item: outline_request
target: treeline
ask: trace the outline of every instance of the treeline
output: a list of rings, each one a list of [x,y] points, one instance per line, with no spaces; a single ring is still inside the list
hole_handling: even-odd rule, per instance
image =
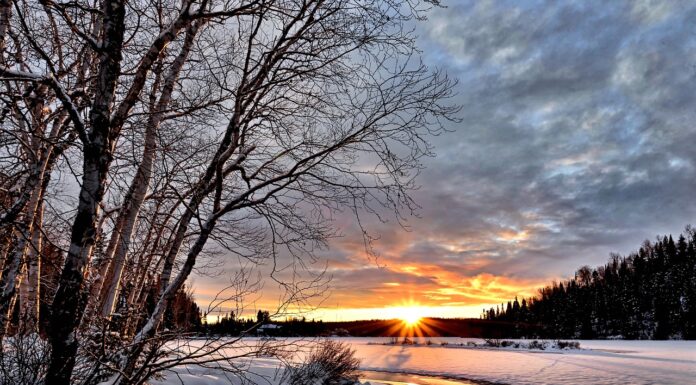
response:
[[[402,320],[396,319],[380,320],[382,319],[346,321],[326,321],[302,318],[288,318],[284,320],[271,320],[260,317],[252,318],[235,317],[233,312],[215,318],[209,323],[204,322],[200,330],[200,335],[214,336],[238,336],[244,333],[253,336],[292,337],[317,337],[336,336],[343,337],[347,336],[360,337],[460,337],[483,338],[505,338],[511,335],[515,327],[512,323],[478,319],[464,318],[449,319],[443,318],[422,318],[417,327],[407,327]],[[269,328],[263,325],[274,325]]]
[[[304,317],[300,318],[290,317],[283,320],[271,320],[269,311],[259,310],[255,318],[247,318],[236,316],[234,312],[229,312],[218,316],[211,324],[204,320],[201,326],[195,330],[205,335],[231,336],[250,335],[281,336],[285,337],[302,336],[317,336],[328,333],[323,321],[308,320]]]
[[[658,237],[656,242],[646,241],[638,251],[626,257],[612,254],[608,263],[593,269],[587,266],[580,268],[571,279],[541,288],[537,297],[511,301],[503,305],[483,311],[482,319],[515,324],[512,337],[571,338],[591,339],[596,338],[658,339],[696,339],[696,229],[688,225],[686,229],[675,241],[672,236]],[[534,335],[528,335],[528,330],[534,330]]]

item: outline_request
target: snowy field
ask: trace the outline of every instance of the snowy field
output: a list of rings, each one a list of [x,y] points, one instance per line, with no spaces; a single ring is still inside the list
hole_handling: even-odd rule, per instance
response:
[[[419,345],[382,345],[389,342],[390,338],[335,338],[351,344],[362,361],[363,382],[369,381],[373,385],[449,385],[488,382],[519,385],[530,384],[646,384],[675,385],[696,384],[696,341],[580,341],[582,350],[540,351],[503,349],[466,348],[467,341],[482,344],[483,340],[456,338],[429,338],[433,345],[425,345],[426,338],[419,339]],[[175,373],[156,384],[217,385],[241,382],[213,369],[189,366],[185,368],[177,368]],[[251,373],[250,378],[260,384],[277,384],[277,362],[268,358],[260,358],[246,363]]]
[[[449,343],[446,348],[438,345],[424,346],[388,346],[367,344],[375,339],[349,339],[362,361],[362,368],[370,370],[438,375],[471,380],[481,380],[511,384],[696,384],[696,341],[580,341],[582,350],[555,352],[498,350],[490,349],[468,349],[451,346],[469,341],[482,341],[457,338],[431,338],[434,343],[445,341]]]

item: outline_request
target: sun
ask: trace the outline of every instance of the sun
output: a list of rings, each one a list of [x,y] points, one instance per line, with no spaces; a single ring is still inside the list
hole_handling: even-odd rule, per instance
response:
[[[432,314],[430,308],[421,305],[413,301],[404,301],[398,306],[384,308],[389,315],[389,319],[395,321],[391,323],[387,332],[388,335],[404,337],[422,337],[434,334],[432,318],[428,314]]]
[[[406,326],[411,327],[418,325],[421,320],[420,309],[413,307],[404,307],[399,309],[398,313],[398,317]]]

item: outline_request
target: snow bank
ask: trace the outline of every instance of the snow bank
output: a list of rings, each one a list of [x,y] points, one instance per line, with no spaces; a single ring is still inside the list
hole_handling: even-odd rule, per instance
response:
[[[415,347],[433,347],[451,349],[490,349],[513,350],[538,350],[551,352],[555,352],[567,350],[576,350],[581,349],[579,341],[547,340],[538,339],[530,340],[517,340],[487,339],[480,341],[471,341],[471,340],[459,342],[439,341],[433,342],[433,339],[428,338],[423,342],[415,338],[403,337],[405,338],[391,338],[385,342],[377,342],[371,341],[366,344],[373,345],[377,345],[396,346],[403,345]]]

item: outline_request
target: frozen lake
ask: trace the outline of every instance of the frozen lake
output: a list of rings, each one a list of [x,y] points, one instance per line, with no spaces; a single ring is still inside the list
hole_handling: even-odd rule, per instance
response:
[[[456,338],[421,338],[418,345],[389,345],[390,338],[335,338],[352,345],[361,361],[361,381],[376,385],[437,385],[488,384],[537,385],[547,384],[562,385],[590,384],[609,385],[629,384],[638,385],[675,385],[696,384],[696,341],[580,341],[581,350],[548,351],[501,349],[466,348],[467,341],[483,345],[483,340]],[[157,384],[211,385],[237,384],[242,382],[213,368],[205,368],[189,365],[185,368],[178,368],[164,380],[152,382]],[[260,384],[277,385],[278,362],[270,358],[257,358],[248,363],[249,377]],[[278,341],[292,343],[292,338]],[[304,339],[303,344],[312,343]],[[432,345],[425,345],[428,339]]]
[[[696,341],[579,341],[583,350],[572,350],[556,352],[485,349],[470,349],[456,346],[471,341],[481,344],[482,340],[457,338],[430,338],[433,345],[425,346],[423,338],[418,346],[380,345],[374,344],[388,342],[389,338],[379,339],[347,338],[362,360],[362,369],[389,372],[436,375],[454,379],[477,380],[517,385],[546,384],[696,384]],[[439,346],[444,341],[448,346]]]

